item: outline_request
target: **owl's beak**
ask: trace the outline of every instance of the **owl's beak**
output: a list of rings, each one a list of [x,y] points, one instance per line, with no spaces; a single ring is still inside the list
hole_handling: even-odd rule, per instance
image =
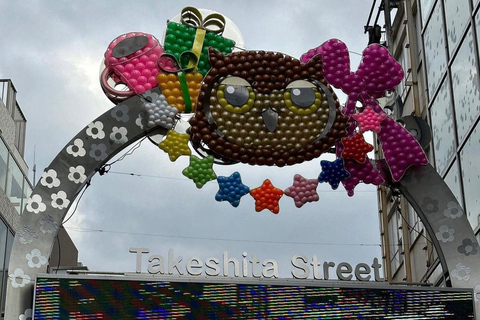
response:
[[[272,108],[268,107],[267,109],[262,112],[262,117],[266,127],[269,132],[274,132],[277,126],[278,122],[278,113],[274,110]]]

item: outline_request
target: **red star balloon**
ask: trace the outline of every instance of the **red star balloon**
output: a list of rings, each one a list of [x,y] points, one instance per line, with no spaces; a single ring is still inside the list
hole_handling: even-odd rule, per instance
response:
[[[258,213],[264,209],[267,209],[271,211],[276,214],[279,212],[279,207],[278,203],[280,198],[283,196],[283,192],[281,189],[275,188],[272,184],[269,179],[266,179],[260,187],[250,190],[250,193],[255,200],[255,209]]]
[[[364,163],[366,159],[366,154],[373,150],[373,146],[369,144],[365,141],[362,133],[357,133],[355,136],[341,139],[342,145],[343,143],[344,148],[342,152],[341,157],[347,159],[353,159],[360,163]]]

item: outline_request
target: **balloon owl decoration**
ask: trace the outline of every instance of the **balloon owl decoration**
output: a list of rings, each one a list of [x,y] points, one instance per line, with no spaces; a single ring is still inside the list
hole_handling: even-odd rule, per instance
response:
[[[209,53],[212,67],[205,78],[200,92],[195,116],[190,120],[193,143],[204,142],[217,157],[257,165],[276,165],[280,167],[303,162],[318,157],[333,146],[336,140],[347,135],[348,118],[341,113],[337,97],[323,77],[321,57],[317,56],[304,65],[298,60],[279,53],[258,51],[245,51],[224,56],[212,48]]]
[[[167,129],[166,137],[157,145],[175,161],[179,156],[190,155],[190,165],[182,172],[200,188],[209,181],[217,180],[220,189],[214,198],[218,201],[227,201],[236,208],[242,196],[249,194],[254,197],[256,211],[267,209],[275,213],[279,212],[278,201],[284,194],[292,198],[297,207],[319,199],[316,189],[319,182],[328,182],[334,190],[342,183],[350,197],[360,182],[378,185],[389,181],[399,181],[410,166],[427,164],[426,156],[418,142],[402,126],[386,115],[376,100],[395,87],[404,78],[402,69],[385,48],[374,43],[364,50],[359,68],[356,72],[351,72],[348,50],[343,42],[333,39],[305,53],[300,60],[278,52],[237,50],[234,41],[223,36],[223,31],[228,30],[227,19],[214,11],[204,18],[201,11],[192,7],[183,8],[179,23],[169,21],[163,46],[151,35],[143,33],[132,33],[118,37],[110,45],[105,55],[106,68],[101,77],[102,87],[109,98],[117,104],[132,95],[149,96],[145,101],[145,117],[149,126]],[[326,152],[334,153],[338,158],[334,161],[320,161],[321,171],[317,179],[308,179],[296,174],[293,185],[284,190],[275,188],[270,180],[266,179],[263,185],[252,190],[241,182],[240,174],[236,172],[229,177],[217,177],[213,169],[214,162],[228,164],[241,163],[282,167],[297,164],[317,158]],[[366,155],[374,147],[365,142],[363,135],[367,131],[374,131],[383,150],[384,160],[371,160]],[[179,113],[190,114],[188,132],[177,131],[176,125],[180,120]],[[117,83],[124,83],[130,91],[116,91],[108,86],[107,76]],[[331,86],[342,89],[347,95],[347,102],[341,106]],[[190,145],[198,152],[200,158],[191,154]]]

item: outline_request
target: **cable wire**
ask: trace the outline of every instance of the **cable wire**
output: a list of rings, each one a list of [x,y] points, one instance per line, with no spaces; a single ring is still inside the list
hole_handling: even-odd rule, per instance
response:
[[[73,211],[69,217],[65,220],[62,222],[62,226],[63,225],[71,219],[75,213],[78,207],[78,205],[86,190],[87,190],[91,183],[91,180],[90,180],[86,183],[85,187],[78,198],[77,203],[76,201],[75,207]]]
[[[290,244],[313,245],[336,246],[354,246],[375,247],[379,247],[382,245],[375,243],[362,243],[358,244],[354,243],[328,243],[306,242],[277,241],[271,240],[261,240],[239,239],[218,238],[206,237],[181,236],[175,235],[169,235],[152,233],[134,232],[120,231],[100,229],[91,229],[71,227],[66,228],[75,232],[91,232],[108,233],[130,235],[137,235],[155,237],[179,238],[184,239],[204,240],[213,241],[245,242],[261,243]]]

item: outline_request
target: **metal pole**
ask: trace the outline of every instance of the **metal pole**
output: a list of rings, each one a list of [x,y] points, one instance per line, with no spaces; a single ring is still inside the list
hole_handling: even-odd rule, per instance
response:
[[[412,6],[411,0],[405,0],[405,6],[407,21],[407,32],[409,47],[408,51],[409,51],[411,66],[411,81],[413,97],[414,111],[414,115],[421,118],[421,110],[419,100],[418,75],[417,69],[418,67],[418,61],[417,56],[418,52],[417,39],[417,34],[414,23],[413,19],[415,19],[413,15]]]
[[[393,47],[393,41],[391,37],[391,22],[390,9],[391,11],[390,4],[390,0],[383,0],[384,7],[385,27],[386,33],[387,47],[392,55],[394,54],[391,50]]]

